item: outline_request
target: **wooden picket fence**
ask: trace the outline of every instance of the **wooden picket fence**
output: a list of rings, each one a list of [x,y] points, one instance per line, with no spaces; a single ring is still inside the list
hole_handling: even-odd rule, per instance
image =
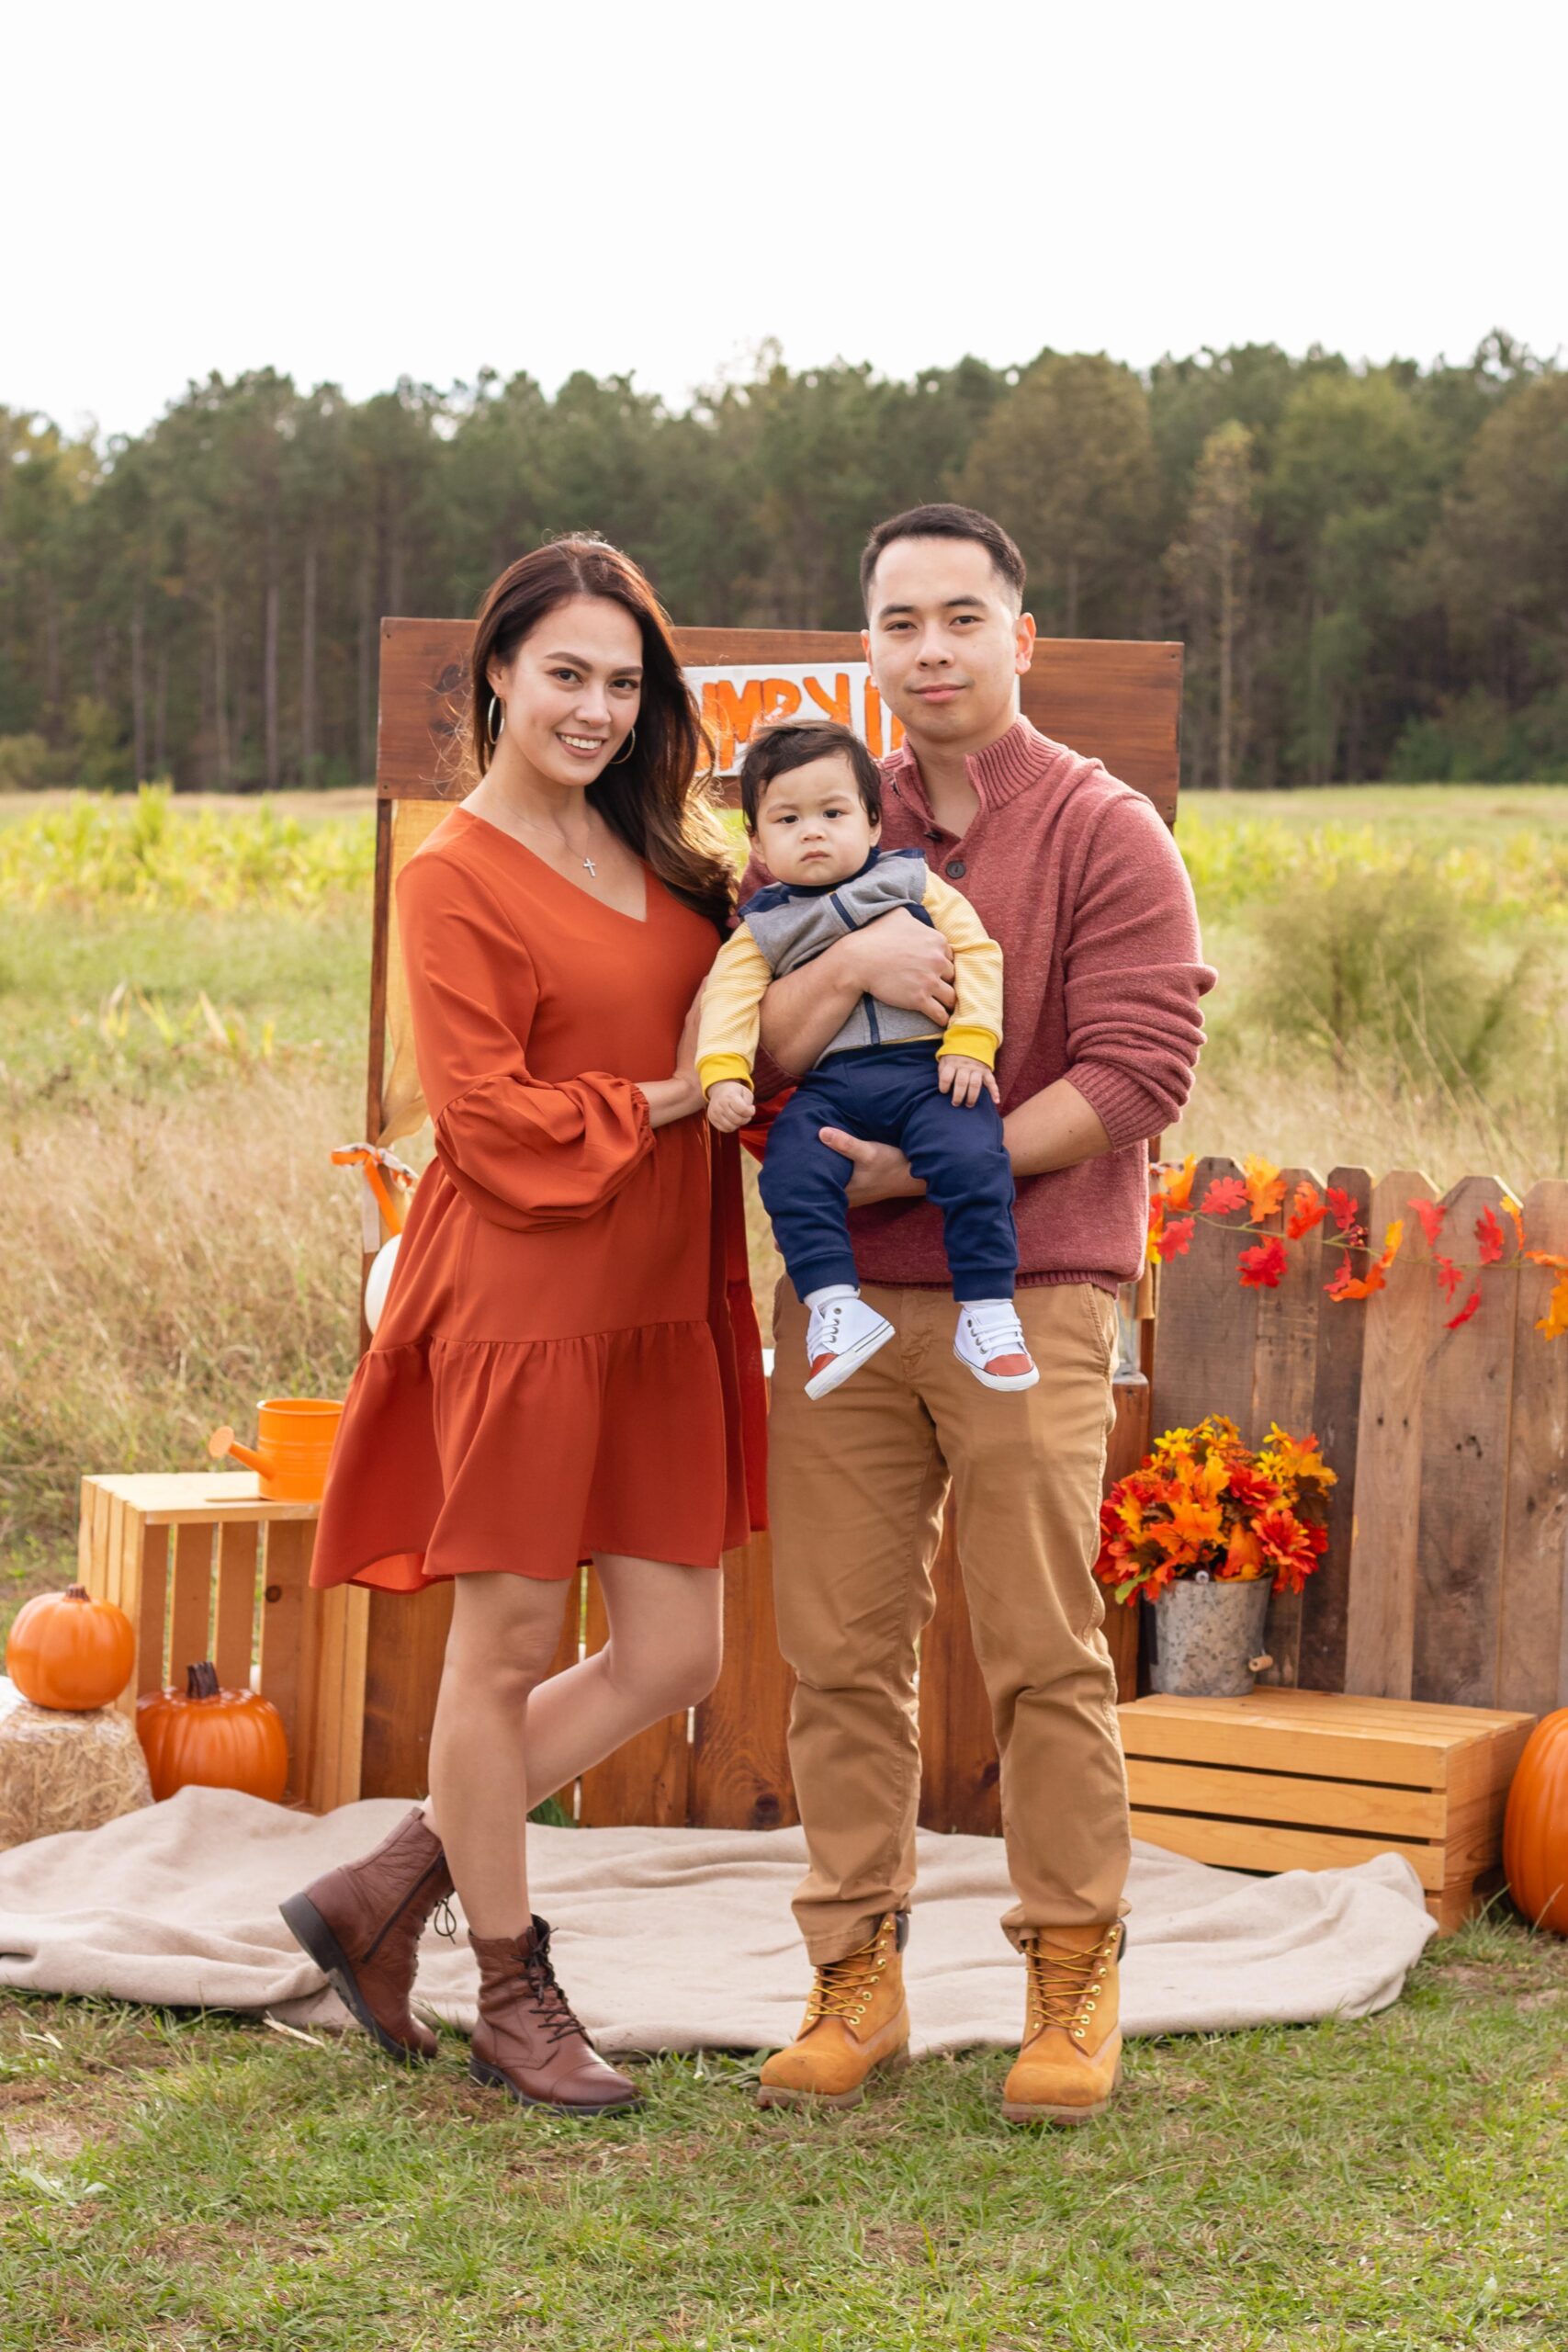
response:
[[[1188,1252],[1160,1268],[1150,1414],[1155,1432],[1224,1412],[1255,1442],[1273,1420],[1294,1433],[1314,1430],[1339,1481],[1332,1495],[1327,1555],[1300,1598],[1275,1598],[1267,1632],[1274,1681],[1314,1689],[1540,1713],[1568,1702],[1568,1340],[1546,1340],[1538,1329],[1553,1278],[1547,1269],[1516,1261],[1507,1189],[1493,1177],[1467,1176],[1444,1195],[1443,1250],[1461,1261],[1476,1260],[1475,1222],[1489,1207],[1504,1224],[1509,1261],[1484,1268],[1446,1300],[1412,1203],[1439,1197],[1421,1172],[1397,1170],[1374,1182],[1364,1168],[1337,1167],[1325,1180],[1352,1197],[1375,1250],[1391,1220],[1404,1220],[1404,1239],[1382,1290],[1365,1301],[1332,1302],[1324,1291],[1343,1253],[1325,1246],[1325,1227],[1287,1246],[1287,1272],[1276,1290],[1240,1288],[1236,1259],[1260,1238],[1242,1210],[1218,1223],[1199,1220]],[[1568,1182],[1553,1179],[1523,1195],[1522,1220],[1528,1247],[1568,1255]],[[1202,1159],[1191,1195],[1198,1203],[1213,1179],[1240,1174],[1230,1159]],[[1477,1281],[1483,1301],[1471,1321],[1446,1328]],[[1287,1184],[1325,1182],[1314,1170],[1288,1169]],[[1283,1230],[1282,1209],[1260,1231]]]

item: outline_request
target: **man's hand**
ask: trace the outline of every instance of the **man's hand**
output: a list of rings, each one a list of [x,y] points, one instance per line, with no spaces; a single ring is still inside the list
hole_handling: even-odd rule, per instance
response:
[[[853,1170],[846,1196],[848,1206],[858,1206],[890,1198],[924,1196],[926,1187],[915,1178],[904,1155],[896,1147],[867,1141],[837,1127],[826,1126],[818,1131],[821,1141],[853,1162]]]
[[[850,951],[863,993],[873,995],[887,1004],[923,1014],[945,1028],[955,1003],[954,967],[951,946],[942,933],[901,907],[851,934],[840,946]]]
[[[734,1133],[749,1125],[754,1116],[755,1105],[751,1089],[738,1080],[720,1080],[708,1091],[706,1107],[709,1123],[720,1133]]]
[[[999,1103],[999,1092],[993,1072],[987,1065],[974,1057],[955,1053],[938,1057],[939,1089],[950,1096],[955,1107],[968,1107],[977,1102],[982,1093],[988,1093],[993,1102]]]

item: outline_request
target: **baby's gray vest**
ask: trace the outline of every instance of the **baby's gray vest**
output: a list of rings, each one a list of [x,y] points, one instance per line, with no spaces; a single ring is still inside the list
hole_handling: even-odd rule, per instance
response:
[[[929,872],[918,848],[880,854],[876,863],[853,878],[829,890],[796,891],[784,885],[772,885],[757,894],[741,914],[776,978],[814,959],[834,942],[899,907],[908,907],[928,922],[922,904]],[[942,1033],[922,1012],[887,1005],[882,1001],[865,994],[818,1058],[865,1046],[939,1037]]]

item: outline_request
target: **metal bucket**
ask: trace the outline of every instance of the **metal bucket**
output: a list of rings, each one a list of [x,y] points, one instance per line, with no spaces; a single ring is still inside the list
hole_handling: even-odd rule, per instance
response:
[[[1150,1605],[1153,1614],[1152,1688],[1156,1693],[1199,1697],[1243,1696],[1254,1688],[1255,1678],[1249,1662],[1262,1652],[1271,1578],[1197,1581],[1177,1578]]]

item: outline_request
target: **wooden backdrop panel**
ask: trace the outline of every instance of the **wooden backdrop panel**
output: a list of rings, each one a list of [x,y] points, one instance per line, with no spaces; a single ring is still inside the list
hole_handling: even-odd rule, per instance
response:
[[[1380,1250],[1388,1223],[1402,1219],[1405,1237],[1382,1290],[1367,1301],[1359,1422],[1355,1518],[1348,1609],[1345,1689],[1359,1695],[1408,1699],[1412,1695],[1422,1470],[1421,1424],[1434,1274],[1420,1227],[1410,1208],[1411,1200],[1434,1198],[1433,1186],[1418,1170],[1395,1170],[1372,1188],[1369,1223],[1370,1246]]]
[[[788,1765],[786,1732],[795,1677],[779,1652],[773,1608],[771,1540],[764,1532],[728,1555],[725,1563],[725,1655],[718,1683],[696,1710],[691,1770],[691,1818],[707,1826],[763,1829],[793,1825],[798,1817]]]
[[[1543,1713],[1568,1701],[1568,1338],[1547,1341],[1536,1326],[1547,1314],[1549,1294],[1558,1277],[1552,1269],[1527,1264],[1518,1274],[1514,1334],[1513,1406],[1509,1438],[1495,1705]],[[1568,1182],[1549,1179],[1535,1185],[1522,1204],[1526,1247],[1568,1257]]]
[[[1258,1293],[1240,1288],[1236,1265],[1242,1251],[1257,1242],[1245,1205],[1218,1222],[1198,1219],[1186,1254],[1173,1258],[1161,1267],[1158,1314],[1156,1321],[1150,1424],[1155,1437],[1175,1427],[1190,1427],[1214,1413],[1230,1418],[1247,1437],[1254,1410],[1254,1374]],[[1241,1176],[1238,1165],[1227,1157],[1205,1157],[1198,1162],[1190,1197],[1196,1209],[1213,1181]]]
[[[1152,798],[1168,822],[1177,807],[1183,649],[1179,642],[1039,639],[1032,668],[1021,684],[1023,712],[1043,731],[1102,762],[1111,773]],[[470,621],[393,617],[382,621],[377,783],[381,798],[433,798],[452,794],[460,761]],[[674,632],[684,666],[812,662],[859,663],[864,657],[857,633],[692,628]]]
[[[1319,1290],[1311,1427],[1338,1483],[1329,1491],[1327,1519],[1328,1547],[1303,1593],[1297,1679],[1299,1688],[1344,1690],[1351,1550],[1357,1487],[1359,1406],[1366,1320],[1361,1307],[1348,1304],[1337,1307],[1323,1298]],[[1348,1193],[1355,1205],[1357,1222],[1365,1228],[1370,1211],[1372,1181],[1365,1168],[1341,1166],[1329,1170],[1327,1187]],[[1366,1250],[1345,1251],[1321,1246],[1318,1273],[1327,1280],[1348,1253],[1352,1272],[1365,1273]]]
[[[1313,1428],[1322,1282],[1323,1233],[1320,1226],[1288,1247],[1286,1269],[1277,1288],[1258,1291],[1256,1302],[1252,1404],[1243,1438],[1253,1446],[1262,1444],[1271,1422],[1299,1437]],[[1273,1662],[1258,1678],[1267,1683],[1293,1687],[1299,1683],[1304,1596],[1276,1592],[1269,1596],[1264,1646]],[[1281,1206],[1257,1228],[1263,1235],[1282,1236],[1297,1186],[1309,1182],[1321,1192],[1323,1181],[1308,1169],[1294,1167],[1280,1170],[1287,1188]]]

